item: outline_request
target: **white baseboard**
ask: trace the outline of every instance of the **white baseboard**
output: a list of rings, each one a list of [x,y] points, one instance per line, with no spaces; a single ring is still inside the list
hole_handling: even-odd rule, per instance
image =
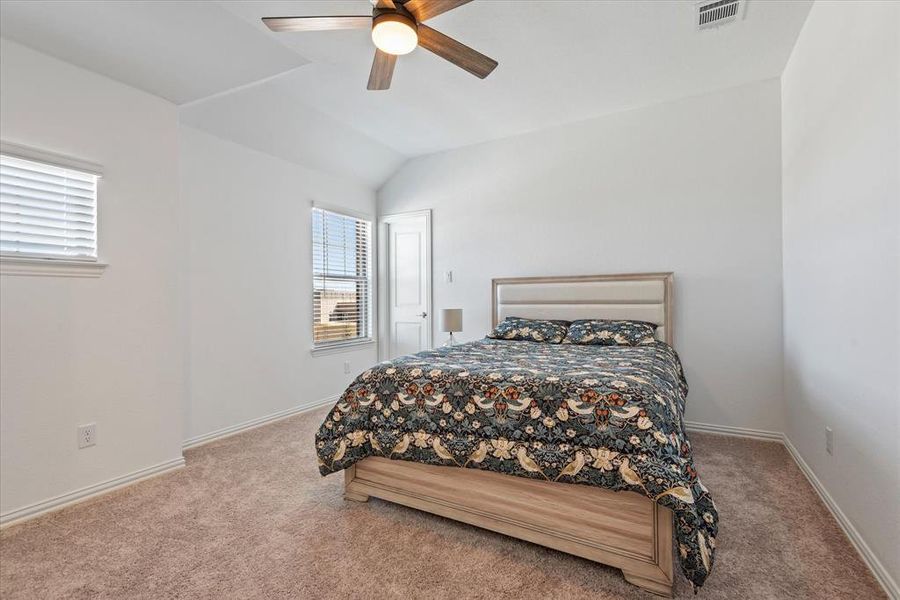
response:
[[[701,432],[771,441],[782,443],[835,519],[855,549],[881,586],[892,600],[900,600],[900,589],[895,581],[868,546],[862,537],[828,492],[787,436],[783,433],[761,430],[686,421],[685,426],[688,432]]]
[[[140,481],[152,477],[181,468],[186,465],[184,457],[174,459],[115,478],[70,492],[20,508],[0,514],[0,528],[4,528],[15,523],[19,523],[33,518]],[[185,450],[211,441],[229,436],[297,414],[336,402],[339,395],[304,404],[186,440],[183,446]]]
[[[770,441],[783,442],[783,433],[738,427],[711,424],[689,421],[685,421],[685,426],[688,432],[694,431],[698,432],[709,433]]]
[[[820,497],[867,566],[892,600],[900,600],[900,587],[866,543],[789,439],[785,434],[769,431],[685,421],[687,431],[693,431],[781,442]],[[180,457],[129,474],[71,492],[21,508],[0,515],[0,528],[35,517],[148,478],[181,468],[186,464],[184,458]],[[184,441],[184,449],[191,448],[336,402],[339,394],[310,403],[307,403],[192,438]]]
[[[863,560],[887,594],[893,600],[900,600],[900,587],[866,543],[854,526],[841,509],[806,462],[788,437],[783,435],[783,444],[820,497]]]
[[[182,449],[186,450],[258,427],[304,412],[337,402],[340,394],[311,402],[301,404],[294,407],[273,413],[224,428],[190,438],[184,441]]]
[[[0,515],[0,527],[4,527],[36,517],[45,513],[61,509],[65,507],[137,482],[181,468],[186,464],[182,456],[174,459],[96,484],[89,486],[29,505]]]

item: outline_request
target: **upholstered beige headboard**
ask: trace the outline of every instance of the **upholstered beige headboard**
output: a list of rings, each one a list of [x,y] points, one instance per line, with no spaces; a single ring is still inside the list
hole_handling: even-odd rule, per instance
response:
[[[673,273],[638,273],[633,274],[580,276],[500,278],[492,280],[492,318],[494,326],[505,317],[514,316],[526,318],[575,320],[580,319],[629,319],[646,321],[658,324],[657,338],[674,346],[673,299]]]

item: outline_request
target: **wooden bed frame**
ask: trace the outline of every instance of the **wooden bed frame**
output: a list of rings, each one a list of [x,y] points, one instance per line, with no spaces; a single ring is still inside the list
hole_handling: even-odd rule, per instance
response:
[[[619,568],[627,581],[656,594],[673,597],[673,512],[634,492],[617,492],[589,486],[542,481],[472,469],[428,465],[370,456],[345,471],[345,499],[364,502],[374,497],[450,518]],[[539,277],[496,279],[492,282],[492,324],[508,316],[567,319],[592,318],[633,319],[658,323],[657,337],[672,345],[674,337],[672,317],[673,273],[655,273],[564,277]]]

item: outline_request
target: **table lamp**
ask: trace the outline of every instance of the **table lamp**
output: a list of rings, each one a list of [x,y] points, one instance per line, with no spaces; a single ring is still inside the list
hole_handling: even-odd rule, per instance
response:
[[[457,342],[453,336],[453,332],[460,332],[462,329],[462,317],[463,313],[462,309],[455,308],[453,309],[442,309],[440,313],[440,327],[442,332],[449,332],[449,339],[445,342],[444,347],[448,347],[455,346]]]

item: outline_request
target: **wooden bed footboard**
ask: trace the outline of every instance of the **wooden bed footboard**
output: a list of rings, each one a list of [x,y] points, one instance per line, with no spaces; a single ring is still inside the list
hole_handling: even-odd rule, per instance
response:
[[[501,533],[621,569],[627,581],[656,594],[672,598],[673,590],[673,516],[671,510],[660,506],[644,496],[631,492],[614,492],[600,488],[530,479],[471,469],[436,466],[370,456],[345,471],[345,499],[365,502],[372,496]]]

